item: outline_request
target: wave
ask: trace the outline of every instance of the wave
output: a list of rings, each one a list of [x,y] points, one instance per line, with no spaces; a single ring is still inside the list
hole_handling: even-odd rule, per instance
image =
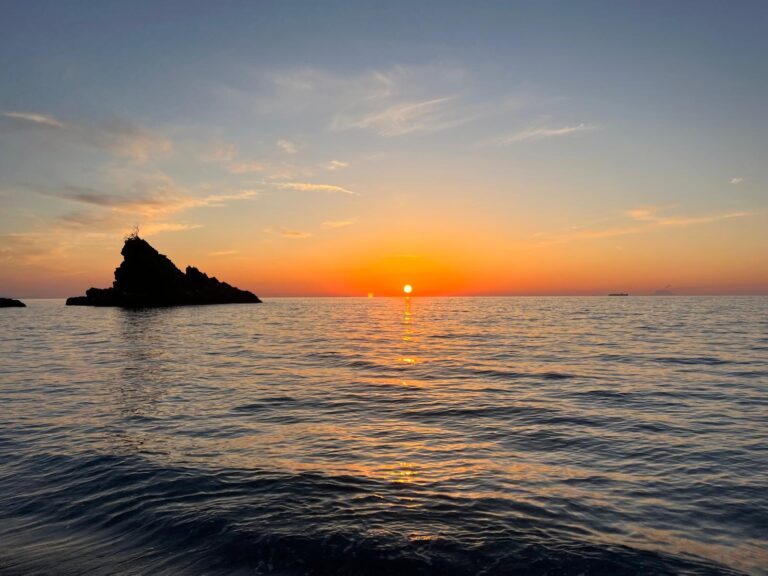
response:
[[[302,473],[295,474],[235,469],[208,471],[179,467],[162,467],[142,458],[98,455],[67,456],[46,454],[26,461],[19,473],[46,470],[35,482],[21,484],[21,477],[1,481],[3,517],[15,519],[0,529],[4,545],[0,557],[0,574],[45,573],[83,573],[224,574],[337,575],[512,574],[738,574],[734,571],[705,561],[582,539],[583,532],[573,527],[551,528],[552,511],[496,498],[479,498],[439,495],[424,487],[404,487],[357,477]],[[63,529],[68,538],[42,548],[36,544],[36,538]],[[443,527],[437,532],[418,529],[439,516]],[[422,499],[419,508],[404,505],[397,498]],[[500,513],[515,510],[503,520]]]
[[[414,299],[406,311],[396,299],[277,300],[251,314],[233,306],[123,314],[106,310],[63,310],[56,302],[31,305],[23,316],[1,317],[0,422],[0,574],[400,574],[734,574],[734,568],[761,575],[766,565],[766,432],[764,424],[766,359],[766,299],[634,299],[608,311],[602,299]]]

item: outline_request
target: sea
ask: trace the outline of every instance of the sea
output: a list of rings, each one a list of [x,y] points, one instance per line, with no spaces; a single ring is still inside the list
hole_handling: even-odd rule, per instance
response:
[[[768,574],[768,297],[582,297],[414,298],[274,298],[259,304],[133,310],[64,306],[63,300],[28,300],[26,309],[0,309],[0,574],[4,575],[481,575]]]

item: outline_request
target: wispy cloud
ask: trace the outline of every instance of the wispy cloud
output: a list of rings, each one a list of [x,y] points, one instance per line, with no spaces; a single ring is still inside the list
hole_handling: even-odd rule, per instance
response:
[[[684,227],[709,224],[753,215],[753,213],[745,211],[719,213],[695,216],[669,216],[659,213],[667,208],[656,206],[646,206],[628,210],[620,216],[601,220],[607,225],[597,227],[593,224],[589,226],[573,226],[569,230],[548,234],[537,234],[527,246],[540,247],[569,242],[577,240],[600,239],[624,236],[645,233],[663,228]]]
[[[73,229],[78,231],[76,237],[123,237],[129,232],[133,226],[138,226],[142,236],[149,236],[165,232],[178,232],[201,228],[204,224],[196,223],[163,220],[137,215],[131,215],[122,212],[105,210],[80,210],[65,214],[55,219],[51,224],[52,229],[66,229],[71,235]]]
[[[710,223],[749,216],[751,214],[745,211],[731,212],[698,216],[666,216],[658,214],[661,208],[652,206],[650,207],[643,207],[634,209],[627,212],[628,216],[637,221],[650,223],[656,226],[667,227],[687,226]]]
[[[140,227],[142,236],[150,236],[166,232],[179,232],[201,228],[203,224],[180,221],[169,221],[168,217],[196,208],[225,206],[230,202],[248,200],[256,196],[256,192],[251,189],[229,194],[212,194],[205,196],[195,196],[170,185],[166,187],[146,187],[146,183],[138,183],[131,192],[124,192],[120,194],[106,194],[93,190],[72,187],[56,192],[42,191],[42,193],[86,206],[86,208],[67,213],[55,219],[49,226],[53,229],[59,228],[66,230],[76,229],[79,233],[76,237],[83,238],[100,234],[109,237],[124,235],[130,225],[136,224]]]
[[[342,187],[334,185],[302,182],[285,182],[281,183],[274,183],[273,186],[279,189],[302,191],[314,191],[334,193],[341,193],[353,195],[357,195],[358,193]]]
[[[342,115],[335,118],[330,127],[335,130],[364,129],[371,129],[384,136],[397,136],[419,131],[433,132],[457,126],[468,121],[472,117],[458,113],[448,105],[456,99],[455,95],[414,102],[412,101],[400,102],[380,110],[373,111],[360,116]]]
[[[311,234],[306,232],[292,230],[284,228],[280,228],[280,234],[284,237],[294,239],[303,239],[307,238],[311,236]]]
[[[397,66],[387,69],[369,71],[361,74],[341,75],[324,70],[307,68],[291,70],[274,75],[261,85],[259,103],[263,113],[285,112],[296,113],[312,110],[315,117],[327,114],[330,120],[329,129],[336,131],[358,129],[367,129],[384,136],[397,136],[415,132],[444,130],[468,121],[475,116],[457,95],[464,87],[465,73],[460,69],[437,65],[413,67]]]
[[[138,163],[142,163],[154,157],[168,153],[172,148],[172,142],[161,134],[126,122],[117,120],[94,126],[87,126],[64,122],[52,116],[33,112],[1,112],[0,118],[12,123],[10,128],[16,130],[34,129],[36,130],[45,129],[50,137],[101,150],[108,150],[115,154],[131,159]],[[0,130],[5,128],[0,123]]]
[[[125,186],[117,176],[112,183],[123,188],[117,193],[105,193],[95,189],[71,186],[55,189],[32,189],[43,195],[62,199],[78,207],[73,211],[51,218],[37,218],[36,230],[22,235],[0,235],[0,261],[40,272],[49,277],[71,274],[72,267],[63,263],[78,256],[83,250],[94,249],[102,243],[116,241],[123,237],[131,225],[139,225],[142,236],[153,236],[158,234],[193,230],[203,227],[201,223],[176,220],[170,217],[192,208],[222,206],[233,201],[243,201],[254,197],[257,193],[252,190],[218,194],[196,195],[176,184],[168,176],[157,175]]]
[[[273,73],[256,73],[257,90],[229,90],[228,95],[246,99],[249,105],[266,114],[272,114],[286,111],[299,112],[309,109],[331,111],[360,106],[378,106],[383,102],[402,96],[403,91],[422,81],[432,84],[433,76],[437,76],[437,71],[431,74],[426,68],[396,67],[390,69],[369,71],[358,74],[341,75],[327,70],[313,68],[296,68]],[[260,94],[254,101],[253,93]]]
[[[350,226],[356,223],[356,219],[347,219],[349,220],[331,221],[326,221],[322,223],[322,227],[328,229],[336,229]]]
[[[123,122],[113,122],[103,127],[99,130],[87,132],[93,146],[106,145],[122,156],[130,158],[137,162],[142,163],[156,156],[164,155],[171,151],[172,147],[171,141],[161,134]]]
[[[564,136],[581,132],[596,130],[596,127],[585,123],[581,123],[576,125],[557,127],[530,127],[520,131],[498,138],[493,142],[497,145],[508,145],[529,140],[536,140]]]
[[[273,117],[282,115],[300,119],[307,124],[321,120],[330,131],[367,130],[386,137],[404,136],[409,134],[442,131],[467,123],[494,110],[506,109],[502,102],[478,104],[483,97],[473,97],[465,69],[440,64],[419,66],[398,66],[350,74],[341,74],[328,70],[313,68],[298,68],[272,72],[257,70],[245,75],[244,85],[219,87],[219,94],[226,106],[244,109],[247,113]]]
[[[28,266],[37,264],[41,261],[60,258],[64,256],[66,246],[63,238],[57,238],[54,231],[48,230],[43,232],[5,233],[0,235],[0,262],[10,265],[17,265]]]
[[[197,199],[191,204],[191,207],[208,206],[226,206],[228,201],[247,200],[252,199],[258,196],[259,192],[255,190],[242,190],[236,193],[212,195]]]
[[[736,185],[736,184],[740,184],[744,179],[741,177],[735,177],[730,180],[730,183]]]
[[[96,189],[72,186],[53,189],[34,189],[40,194],[65,200],[84,207],[61,215],[46,224],[52,230],[78,230],[77,238],[101,234],[108,236],[123,235],[128,225],[140,225],[142,235],[148,236],[165,232],[176,232],[201,228],[201,224],[182,221],[170,221],[169,218],[193,209],[222,207],[234,202],[251,200],[259,194],[254,190],[243,190],[218,194],[199,194],[179,186],[169,177],[163,174],[153,176],[122,184],[119,192],[106,193]]]
[[[2,112],[0,115],[15,120],[23,122],[29,122],[38,125],[51,128],[62,129],[66,128],[66,125],[52,116],[42,114],[26,112]]]
[[[281,139],[277,141],[277,147],[281,149],[284,152],[288,154],[296,154],[299,150],[299,145],[292,141],[285,139]]]
[[[56,191],[42,191],[47,195],[120,212],[131,213],[149,217],[154,217],[202,207],[223,207],[230,201],[247,200],[259,195],[256,190],[243,190],[237,193],[196,196],[190,194],[179,187],[171,179],[164,178],[154,182],[137,182],[126,192],[116,194],[112,193],[107,194],[96,190],[72,186]]]
[[[643,231],[644,227],[634,226],[616,226],[612,227],[589,229],[591,228],[575,229],[571,232],[565,234],[562,240],[579,239],[593,239],[608,238],[635,234]]]
[[[666,208],[662,206],[645,206],[631,209],[626,211],[626,215],[635,220],[649,222],[653,221],[657,218],[656,214],[660,211]]]
[[[151,222],[141,226],[141,236],[150,236],[165,232],[175,232],[201,228],[204,226],[200,224],[171,223],[169,222]]]
[[[349,163],[343,161],[335,160],[330,160],[325,166],[326,169],[332,171],[349,167]]]
[[[234,250],[220,250],[218,251],[214,251],[208,252],[208,255],[214,257],[218,257],[234,255],[239,253],[238,251]]]
[[[241,159],[239,151],[237,147],[231,144],[218,144],[206,153],[202,155],[202,160],[206,162],[221,165],[229,172],[233,174],[246,174],[262,172],[267,169],[266,164],[260,161]]]
[[[227,166],[228,171],[234,174],[245,174],[263,172],[267,167],[261,162],[251,161],[249,162],[242,162],[232,163]]]
[[[231,144],[218,144],[202,155],[202,161],[223,164],[227,164],[232,162],[238,157],[238,151],[237,147]]]

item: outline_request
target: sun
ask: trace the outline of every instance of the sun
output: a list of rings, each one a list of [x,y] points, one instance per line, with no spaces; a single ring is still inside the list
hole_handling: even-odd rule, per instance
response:
[[[403,286],[403,292],[406,294],[411,294],[413,287],[409,284],[407,284]]]

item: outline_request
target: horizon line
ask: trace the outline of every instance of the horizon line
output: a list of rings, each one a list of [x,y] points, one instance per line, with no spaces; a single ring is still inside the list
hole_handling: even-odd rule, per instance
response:
[[[346,298],[375,299],[434,298],[539,298],[545,297],[558,298],[572,298],[576,297],[591,298],[609,297],[616,298],[641,297],[646,298],[680,297],[753,297],[768,296],[768,292],[714,292],[712,293],[679,293],[665,294],[643,293],[620,295],[605,293],[559,293],[555,294],[549,293],[501,294],[449,294],[439,295],[435,294],[387,295],[376,295],[370,296],[363,294],[282,294],[278,295],[272,294],[260,295],[259,298],[281,299],[298,298]],[[10,298],[26,300],[66,300],[67,296],[48,296],[44,297],[8,296]]]

